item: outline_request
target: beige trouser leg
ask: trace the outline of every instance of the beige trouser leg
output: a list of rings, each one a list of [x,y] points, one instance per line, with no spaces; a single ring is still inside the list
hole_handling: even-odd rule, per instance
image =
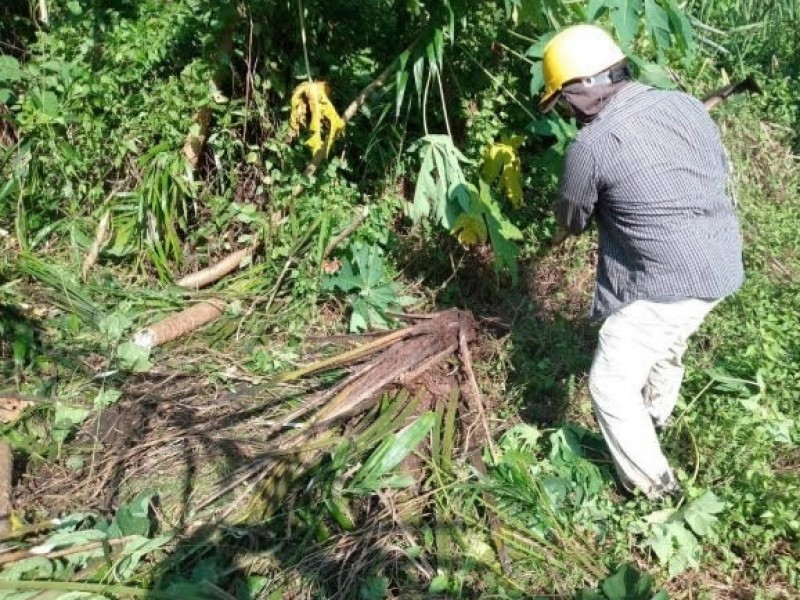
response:
[[[681,359],[688,341],[717,302],[697,299],[688,299],[672,302],[636,301],[609,316],[600,331],[598,346],[590,374],[589,383],[597,419],[623,484],[630,489],[636,487],[649,496],[657,496],[660,489],[674,478],[656,436],[654,424],[663,424],[671,413],[677,401],[683,374]]]

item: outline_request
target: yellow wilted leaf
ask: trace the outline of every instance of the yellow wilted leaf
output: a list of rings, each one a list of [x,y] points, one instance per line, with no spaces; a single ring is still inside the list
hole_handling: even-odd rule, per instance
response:
[[[507,198],[514,208],[518,208],[521,206],[523,197],[522,186],[521,161],[515,152],[514,159],[504,165],[501,177],[501,186]]]
[[[297,133],[306,125],[312,135],[304,142],[315,154],[325,148],[325,155],[328,155],[334,141],[341,133],[345,124],[343,120],[338,114],[329,97],[330,89],[327,83],[322,81],[310,81],[300,84],[294,91],[291,100],[291,109],[290,126]],[[327,140],[323,143],[323,121],[327,122]]]
[[[453,226],[452,231],[461,243],[468,246],[484,242],[487,240],[488,233],[485,221],[481,215],[474,215],[467,213],[462,213],[456,220]]]
[[[522,136],[513,136],[497,143],[490,145],[485,155],[481,173],[482,179],[488,183],[493,182],[500,174],[500,186],[509,201],[516,209],[521,206],[523,194],[521,184],[522,179],[521,168],[521,162],[517,150],[523,141]]]

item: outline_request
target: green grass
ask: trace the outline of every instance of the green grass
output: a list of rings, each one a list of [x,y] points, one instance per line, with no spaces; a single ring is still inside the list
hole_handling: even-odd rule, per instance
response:
[[[0,392],[36,398],[18,422],[0,425],[0,435],[14,446],[21,478],[15,544],[24,547],[60,538],[67,549],[101,540],[98,546],[51,560],[22,561],[0,569],[3,590],[26,578],[24,587],[155,598],[527,598],[531,596],[658,600],[661,587],[673,598],[792,598],[799,594],[800,386],[800,203],[796,129],[799,106],[795,37],[768,33],[789,30],[796,16],[781,2],[760,29],[707,35],[732,46],[728,56],[701,41],[689,66],[667,52],[670,64],[699,88],[713,88],[729,72],[759,71],[765,95],[731,100],[718,115],[734,168],[745,244],[746,284],[718,307],[692,341],[676,426],[662,434],[664,446],[688,491],[680,506],[657,505],[621,494],[592,415],[586,380],[598,327],[585,319],[592,290],[594,240],[589,236],[549,250],[558,156],[567,134],[528,115],[530,64],[503,46],[525,52],[531,37],[581,8],[573,4],[510,28],[503,5],[482,4],[443,47],[443,86],[456,145],[474,164],[464,164],[466,180],[475,180],[485,146],[507,133],[529,133],[521,154],[526,205],[506,214],[522,232],[519,286],[494,270],[487,248],[463,249],[447,231],[403,218],[404,201],[413,196],[419,154],[406,151],[425,126],[411,73],[399,120],[392,122],[398,90],[389,88],[366,103],[334,150],[335,158],[310,179],[302,174],[309,159],[299,143],[287,143],[288,98],[305,70],[294,5],[243,2],[235,15],[227,3],[101,1],[88,6],[52,0],[53,24],[34,37],[23,7],[5,6],[0,31],[27,48],[8,50],[25,65],[20,80],[8,59],[0,65],[0,91],[9,101],[21,143],[0,154],[0,376]],[[409,396],[388,394],[355,418],[309,441],[309,452],[275,458],[252,496],[238,488],[215,506],[244,501],[224,524],[192,508],[236,468],[291,441],[296,423],[280,426],[290,413],[347,373],[338,368],[280,388],[273,378],[352,345],[346,335],[356,306],[356,326],[393,321],[405,294],[416,299],[415,311],[465,307],[482,319],[480,337],[472,347],[474,368],[485,402],[494,443],[471,447],[482,427],[449,386],[449,376],[464,376],[453,356]],[[450,17],[432,5],[349,7],[306,2],[312,70],[332,83],[334,101],[340,109],[420,32],[436,42],[429,25]],[[209,295],[226,301],[226,313],[211,326],[148,354],[127,344],[132,332]],[[229,75],[225,102],[213,101],[212,136],[197,172],[188,174],[180,150],[197,108],[209,102],[208,79],[221,69]],[[170,285],[169,281],[258,240],[254,263],[196,295]],[[757,2],[696,2],[700,19],[729,30],[762,12]],[[85,283],[78,274],[97,222],[106,209],[113,213],[111,236]],[[370,217],[327,257],[324,248],[368,204]],[[447,131],[436,88],[425,115],[432,134]],[[124,455],[152,443],[121,471],[102,458]],[[117,417],[124,435],[95,439]],[[55,528],[40,522],[57,514],[76,516]],[[234,31],[231,56],[218,48],[228,29]],[[652,51],[645,27],[635,49]],[[322,284],[338,261],[351,265],[346,269]],[[206,429],[169,437],[184,427],[206,423]],[[398,463],[412,472],[412,487],[396,471]],[[422,56],[422,83],[432,59]],[[293,30],[274,35],[273,22]]]

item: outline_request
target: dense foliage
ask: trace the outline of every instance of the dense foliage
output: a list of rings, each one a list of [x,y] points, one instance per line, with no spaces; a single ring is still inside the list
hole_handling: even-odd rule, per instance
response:
[[[306,361],[311,338],[394,326],[404,311],[459,306],[486,318],[476,373],[490,406],[493,441],[476,454],[455,430],[462,415],[447,394],[430,404],[387,393],[366,420],[319,440],[318,462],[260,487],[277,487],[273,500],[253,501],[234,522],[197,526],[175,516],[191,495],[168,476],[119,481],[119,500],[101,510],[73,512],[36,538],[40,555],[0,563],[0,588],[13,599],[34,598],[43,589],[65,597],[292,598],[530,597],[534,594],[614,600],[677,597],[793,597],[800,584],[798,370],[800,366],[800,179],[796,174],[800,101],[797,5],[794,1],[714,0],[521,0],[285,1],[259,0],[16,0],[0,5],[0,396],[18,394],[42,399],[0,426],[29,475],[58,464],[68,473],[95,473],[81,433],[135,395],[135,386],[166,373],[168,382],[193,378],[227,391],[244,382],[268,387],[275,377]],[[579,239],[554,252],[547,243],[556,228],[550,210],[564,151],[576,130],[575,122],[537,113],[543,46],[560,27],[586,21],[604,25],[620,40],[640,80],[699,94],[754,73],[765,93],[725,105],[717,116],[730,153],[746,244],[747,284],[712,315],[692,350],[675,426],[662,438],[688,492],[681,504],[658,507],[618,495],[601,438],[593,430],[584,377],[595,329],[581,312],[590,293],[592,240]],[[130,341],[131,333],[168,314],[210,301],[222,306],[221,316],[186,340],[149,351]],[[216,263],[234,250],[247,250],[237,272],[196,293],[179,286],[180,277]],[[27,550],[28,528],[54,516],[37,507],[14,513],[14,545]],[[237,468],[232,457],[251,456],[233,443],[209,468],[215,475]],[[245,431],[240,444],[260,447],[259,432]],[[411,479],[397,467],[416,461],[418,477]],[[322,375],[309,394],[342,375]]]

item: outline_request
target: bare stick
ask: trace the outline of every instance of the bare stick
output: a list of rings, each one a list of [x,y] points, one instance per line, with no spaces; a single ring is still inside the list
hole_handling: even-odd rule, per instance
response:
[[[212,299],[192,306],[155,324],[136,333],[133,339],[133,343],[141,347],[149,349],[178,338],[218,318],[223,312],[224,302],[219,299]]]
[[[354,233],[357,228],[365,221],[369,214],[369,206],[364,206],[362,212],[356,215],[350,224],[339,234],[330,240],[323,253],[323,257],[327,258],[340,243]]]
[[[111,214],[109,210],[106,210],[99,222],[96,232],[94,240],[82,264],[81,273],[81,279],[85,282],[90,271],[96,262],[103,247],[107,240]]]
[[[218,262],[194,273],[189,274],[176,282],[177,285],[185,288],[198,289],[215,282],[231,272],[237,269],[244,260],[252,256],[255,250],[254,246],[249,248],[236,251],[228,255]]]
[[[11,446],[6,440],[0,441],[0,534],[6,534],[10,529],[10,523],[9,521],[12,510],[12,504],[11,500],[12,494],[13,456]]]
[[[3,565],[35,557],[43,557],[49,559],[61,558],[73,554],[87,552],[109,546],[117,546],[124,545],[128,542],[139,538],[139,536],[127,536],[121,538],[101,540],[86,543],[66,548],[61,550],[42,553],[29,550],[21,550],[0,555],[0,565]]]
[[[471,390],[475,405],[473,408],[477,409],[490,451],[493,459],[497,459],[498,455],[489,428],[488,422],[484,408],[481,392],[477,384],[472,366],[471,355],[467,343],[465,334],[463,328],[459,332],[459,345],[461,357]]]

